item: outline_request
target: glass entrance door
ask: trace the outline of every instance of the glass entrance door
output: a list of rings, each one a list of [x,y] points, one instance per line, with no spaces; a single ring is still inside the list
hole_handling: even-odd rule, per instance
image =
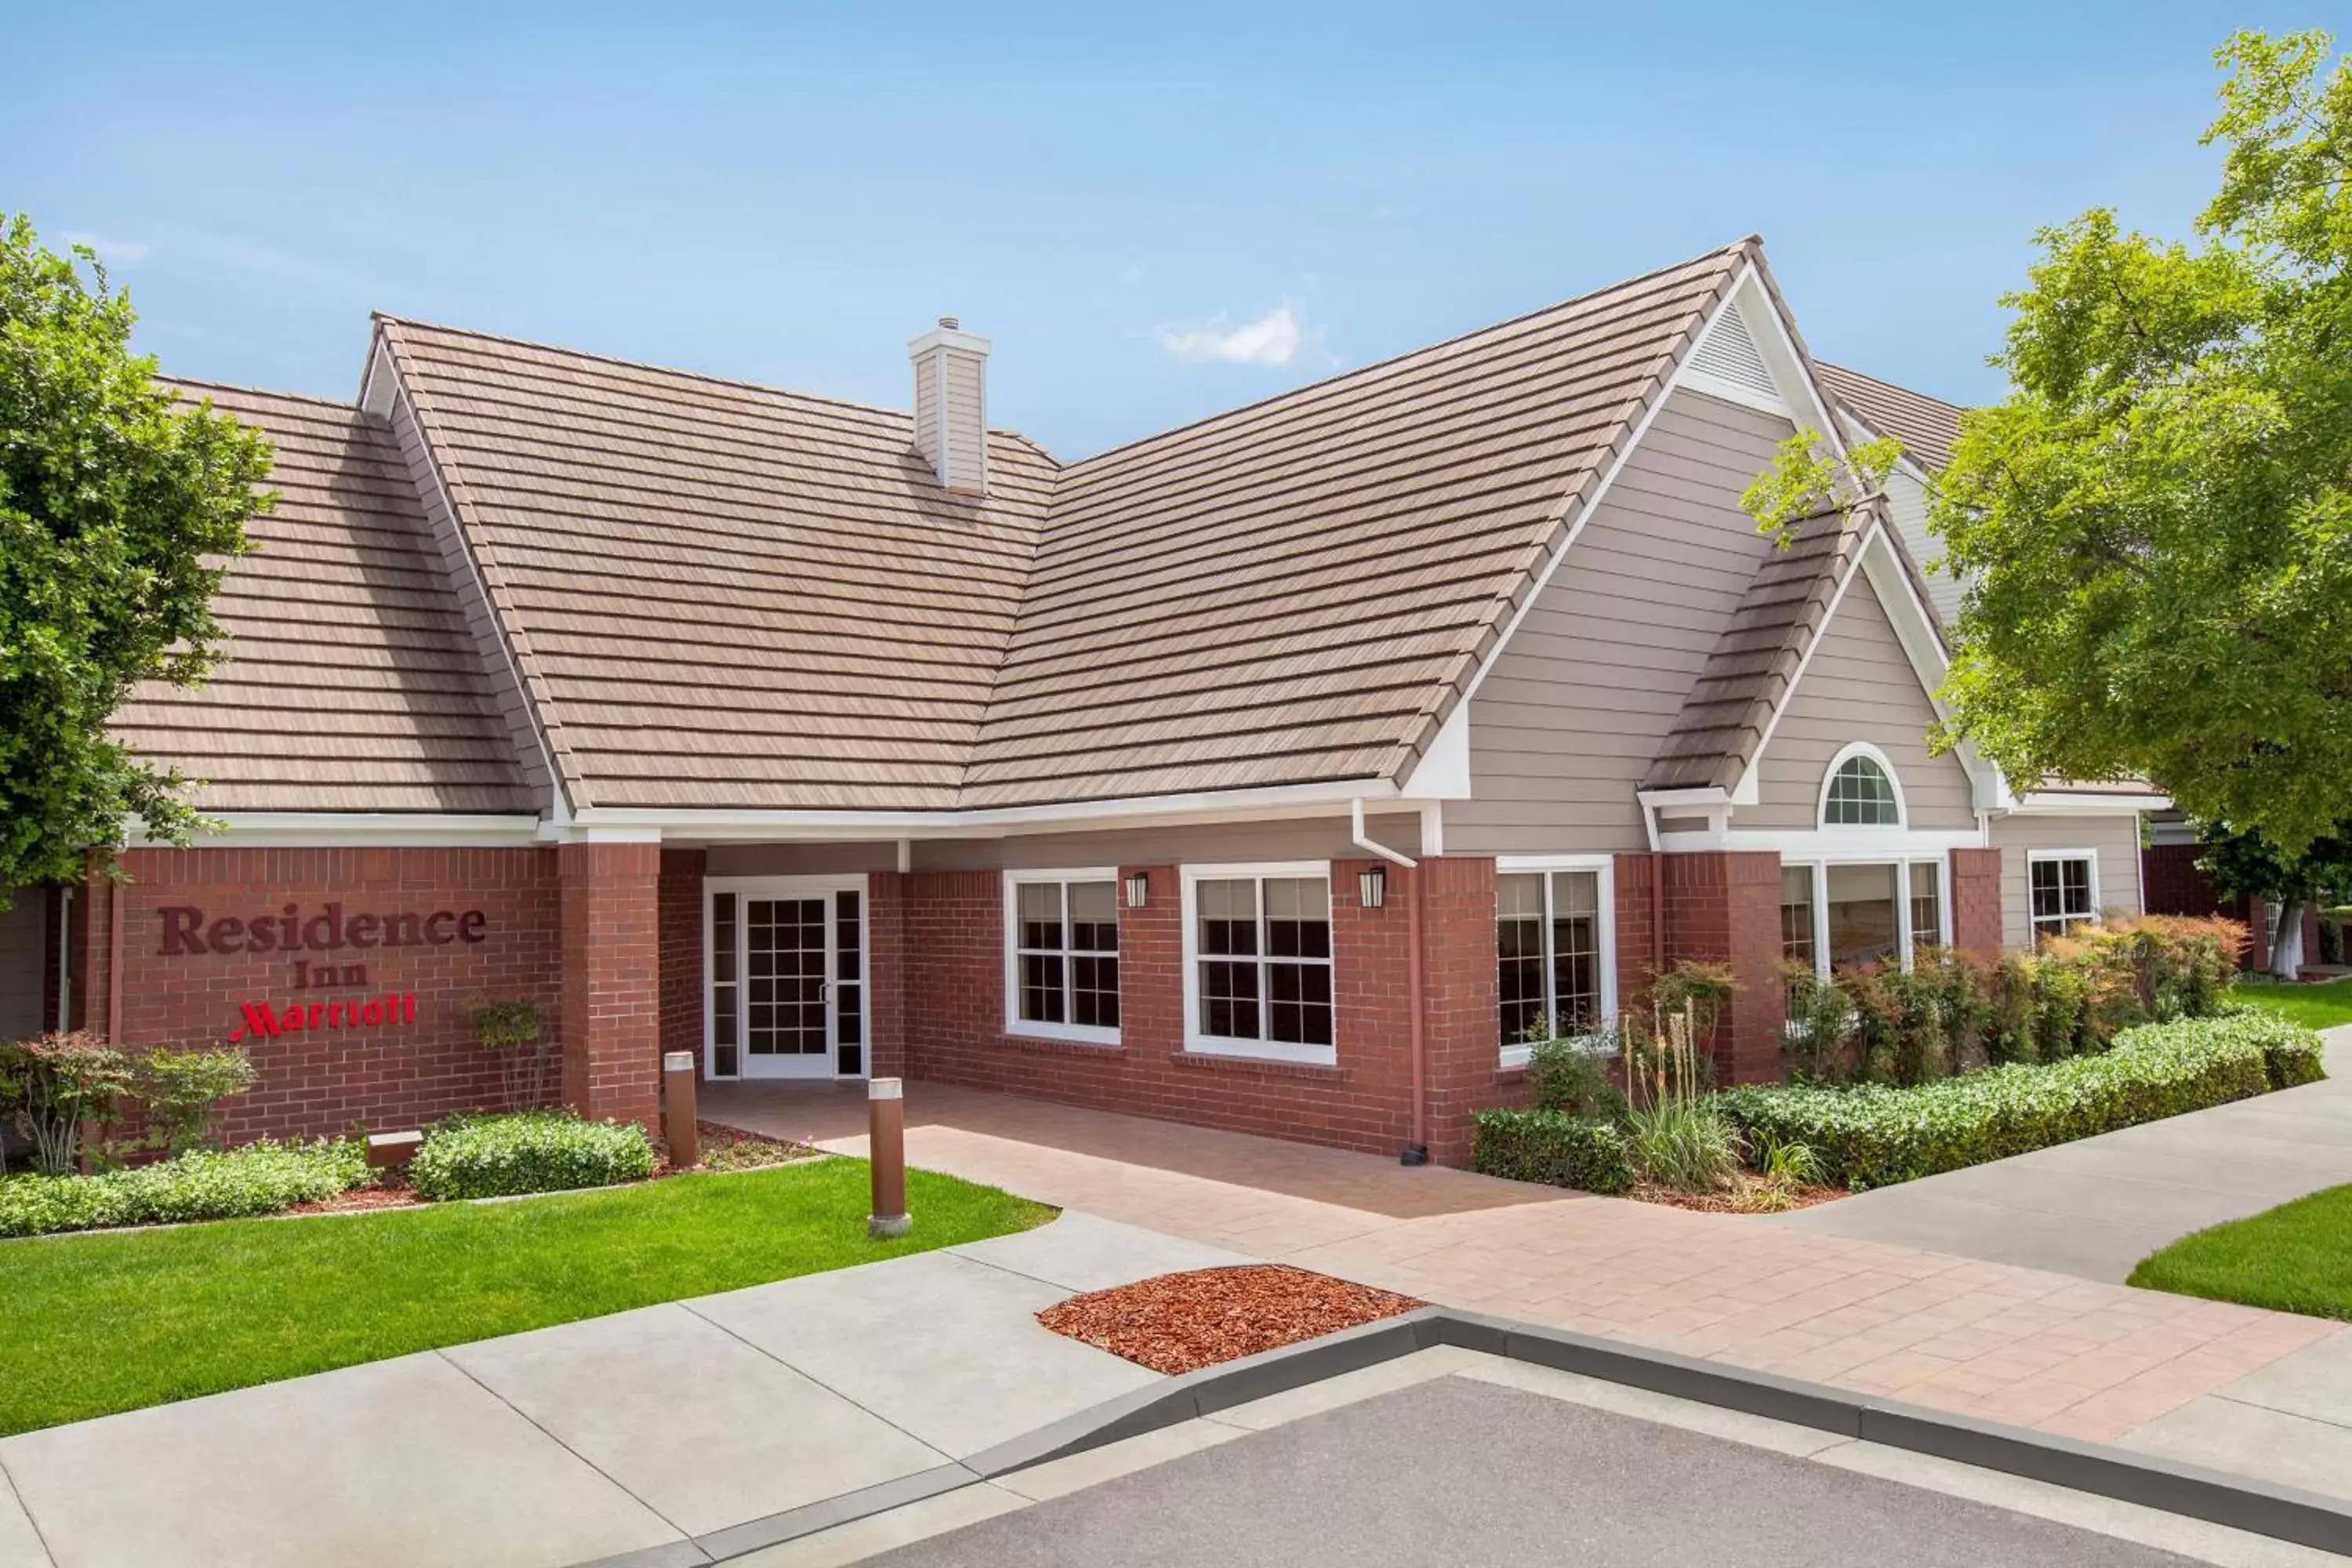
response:
[[[713,882],[709,892],[708,1074],[714,1078],[773,1079],[856,1077],[865,1073],[864,896],[860,885],[806,885],[789,880]]]

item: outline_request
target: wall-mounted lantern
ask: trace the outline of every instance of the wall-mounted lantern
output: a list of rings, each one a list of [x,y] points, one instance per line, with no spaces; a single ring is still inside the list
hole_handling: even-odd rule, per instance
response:
[[[1387,874],[1384,865],[1375,864],[1360,872],[1360,903],[1362,908],[1370,910],[1381,909],[1384,904]]]
[[[1146,873],[1139,871],[1129,874],[1125,879],[1126,904],[1132,909],[1142,909],[1148,904],[1149,879]]]

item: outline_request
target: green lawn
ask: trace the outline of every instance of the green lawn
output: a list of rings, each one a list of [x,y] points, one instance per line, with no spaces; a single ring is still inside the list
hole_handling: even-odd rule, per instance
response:
[[[2239,980],[2231,994],[2310,1028],[2320,1029],[2352,1023],[2352,977],[2317,984],[2283,984],[2266,981]]]
[[[2181,1238],[2139,1262],[2128,1279],[2130,1285],[2309,1315],[2352,1321],[2352,1184],[2326,1189],[2247,1218],[2225,1223]]]
[[[110,1235],[84,1234],[0,1242],[0,1435],[965,1242],[1035,1226],[1055,1213],[1042,1205],[934,1173],[909,1171],[912,1234],[890,1242],[867,1238],[868,1174],[863,1161],[827,1159],[755,1172],[675,1178],[608,1192],[307,1218],[244,1220]]]

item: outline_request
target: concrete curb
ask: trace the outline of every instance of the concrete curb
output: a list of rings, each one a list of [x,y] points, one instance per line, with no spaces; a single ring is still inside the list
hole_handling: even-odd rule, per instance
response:
[[[1437,1346],[1454,1346],[2035,1480],[2328,1552],[2352,1555],[2352,1502],[2245,1477],[1867,1396],[1672,1352],[1445,1309],[1429,1308],[1181,1376],[1136,1391],[951,1464],[677,1544],[583,1568],[665,1568],[669,1564],[716,1562],[930,1497]]]

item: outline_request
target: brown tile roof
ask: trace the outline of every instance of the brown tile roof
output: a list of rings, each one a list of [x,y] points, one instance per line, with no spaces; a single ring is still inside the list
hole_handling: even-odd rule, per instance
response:
[[[1067,466],[1055,480],[1050,517],[961,797],[973,807],[1402,775],[1427,744],[1502,627],[1686,347],[1755,247],[1750,240],[1528,315]]]
[[[1814,364],[1824,390],[1855,417],[1879,436],[1893,436],[1903,443],[1907,458],[1931,472],[1948,465],[1961,407],[1846,368],[1817,361]]]
[[[1641,787],[1647,790],[1715,787],[1728,790],[1737,784],[1792,686],[1806,652],[1826,621],[1830,606],[1873,523],[1884,521],[1884,501],[1873,497],[1848,511],[1833,510],[1801,521],[1787,547],[1768,553],[1732,618],[1726,626]]]
[[[504,613],[573,806],[932,809],[954,806],[1036,546],[1055,465],[1022,437],[996,434],[990,453],[992,493],[982,503],[949,498],[911,445],[908,415],[387,318],[381,329],[477,558],[498,579]]]
[[[215,604],[228,654],[205,686],[194,689],[143,683],[114,717],[114,732],[135,750],[206,782],[188,797],[205,810],[411,812],[489,814],[535,812],[442,563],[390,433],[346,404],[179,381],[179,390],[266,430],[277,451],[271,483],[282,495],[275,510],[248,528],[258,551],[232,562]]]
[[[992,433],[986,500],[950,498],[911,445],[908,415],[383,317],[378,331],[494,605],[572,807],[940,810],[1402,777],[1432,739],[1706,320],[1761,247],[1753,238],[1550,308],[1062,468],[1017,435]],[[389,437],[338,405],[284,404],[332,411],[347,446],[369,453],[373,502],[421,529]],[[461,629],[436,621],[446,656],[466,668],[467,726],[448,735],[452,763],[511,743],[486,715],[478,662],[467,666]],[[297,468],[311,437],[274,412]],[[202,736],[156,731],[158,747],[202,752]],[[353,786],[348,803],[384,810],[382,792]],[[215,795],[215,805],[258,809],[258,796]]]

